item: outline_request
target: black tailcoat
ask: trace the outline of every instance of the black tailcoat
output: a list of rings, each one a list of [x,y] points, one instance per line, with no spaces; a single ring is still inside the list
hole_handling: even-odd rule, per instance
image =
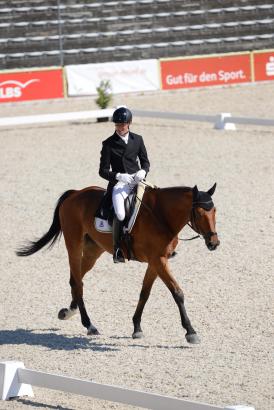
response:
[[[127,144],[115,133],[104,141],[103,140],[102,146],[100,162],[99,175],[103,178],[109,181],[108,187],[108,191],[111,191],[114,185],[118,182],[115,177],[117,173],[126,173],[133,174],[140,170],[140,167],[148,173],[150,165],[147,155],[147,153],[142,136],[131,132],[129,132],[128,142]]]

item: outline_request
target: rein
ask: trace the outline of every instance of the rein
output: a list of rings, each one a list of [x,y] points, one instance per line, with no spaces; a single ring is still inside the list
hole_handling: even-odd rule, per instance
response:
[[[201,236],[197,229],[197,228],[195,229],[193,225],[193,222],[188,222],[187,225],[194,231],[198,233],[199,234],[190,238],[184,239],[185,238],[180,238],[178,237],[179,240],[184,241],[189,241],[199,238],[201,238]],[[193,216],[193,221],[195,221],[195,215],[194,208],[195,210],[194,206],[193,206],[192,205],[191,216],[192,218]],[[196,223],[195,226],[196,227]],[[194,205],[194,202],[193,204]]]
[[[190,238],[182,238],[178,237],[178,240],[183,241],[190,241],[198,238],[202,238],[201,237],[199,234],[195,236]],[[192,226],[188,223],[187,225],[194,230]]]

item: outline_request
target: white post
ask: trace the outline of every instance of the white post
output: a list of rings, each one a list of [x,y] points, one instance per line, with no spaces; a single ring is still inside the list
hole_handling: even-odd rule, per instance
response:
[[[5,361],[0,363],[0,400],[7,400],[12,397],[25,396],[29,396],[33,397],[32,387],[28,384],[20,383],[18,375],[18,368],[24,368],[24,364],[22,362],[14,361]]]
[[[226,130],[236,130],[236,127],[234,123],[229,122],[225,121],[225,119],[231,117],[231,114],[229,113],[221,113],[218,117],[218,118],[215,124],[214,123],[214,127],[215,129]]]

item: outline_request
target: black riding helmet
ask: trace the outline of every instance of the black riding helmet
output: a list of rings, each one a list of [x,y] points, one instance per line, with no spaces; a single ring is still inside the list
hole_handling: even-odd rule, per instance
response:
[[[119,107],[121,108],[116,109],[113,114],[112,121],[115,123],[131,123],[132,121],[132,114],[130,110],[124,107]]]

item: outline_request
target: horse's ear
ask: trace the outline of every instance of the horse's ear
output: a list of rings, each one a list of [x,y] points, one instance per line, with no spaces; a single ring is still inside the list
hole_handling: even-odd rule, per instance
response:
[[[196,184],[193,189],[193,198],[194,200],[198,198],[198,194],[199,192]]]
[[[214,194],[216,187],[217,184],[216,183],[206,192],[211,196]]]

